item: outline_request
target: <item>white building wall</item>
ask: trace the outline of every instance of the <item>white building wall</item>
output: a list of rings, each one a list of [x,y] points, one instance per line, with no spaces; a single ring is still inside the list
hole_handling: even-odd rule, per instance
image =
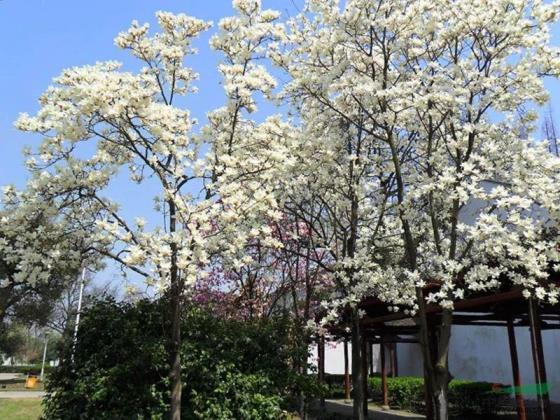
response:
[[[325,373],[332,374],[344,374],[344,344],[341,342],[327,342],[325,346]],[[380,361],[379,356],[379,346],[375,345],[373,347],[373,362],[376,367],[379,372]],[[315,366],[317,366],[317,345],[311,347],[310,362]],[[352,346],[349,342],[348,346],[349,368],[350,374],[352,370]]]
[[[421,352],[419,345],[415,343],[399,343],[397,346],[397,358],[398,372],[399,376],[423,376],[423,364]]]
[[[450,353],[450,370],[454,377],[464,379],[512,384],[513,379],[507,332],[506,327],[480,327],[454,326],[452,335]],[[546,368],[551,399],[556,402],[560,402],[560,331],[554,330],[544,330],[542,334]],[[535,382],[529,330],[527,327],[517,327],[516,332],[516,338],[522,385],[534,384]]]
[[[344,347],[343,343],[331,342],[326,342],[325,349],[325,373],[334,374],[344,374]],[[315,345],[310,348],[310,363],[316,367],[318,366],[317,359],[317,346]],[[348,347],[349,363],[349,368],[351,373],[352,360],[351,362],[351,347],[350,343]]]
[[[449,363],[452,375],[457,379],[492,382],[513,385],[507,330],[505,327],[488,327],[454,326],[452,332]],[[560,403],[560,331],[554,330],[545,331],[542,334],[545,359],[549,388],[552,401]],[[421,352],[418,344],[402,343],[397,345],[398,368],[399,376],[423,376],[423,370]],[[525,327],[519,327],[515,329],[521,377],[523,385],[535,384],[529,330]],[[327,343],[325,350],[325,373],[344,374],[344,356],[342,343]],[[374,362],[379,372],[379,346],[374,345]],[[316,346],[312,350],[312,361],[316,365]],[[351,370],[351,345],[349,345],[350,368]],[[527,399],[537,399],[533,396],[526,396]]]

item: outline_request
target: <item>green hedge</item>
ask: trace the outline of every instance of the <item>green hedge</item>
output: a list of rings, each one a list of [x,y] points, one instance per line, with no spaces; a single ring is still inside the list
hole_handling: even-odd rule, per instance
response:
[[[389,404],[391,407],[420,412],[424,401],[424,387],[423,378],[413,377],[397,377],[395,378],[388,378],[388,384]],[[369,382],[373,398],[381,401],[382,389],[382,382],[380,377],[370,377]]]
[[[449,385],[449,398],[455,410],[461,413],[496,414],[496,410],[503,406],[504,400],[510,399],[509,395],[498,392],[496,390],[507,386],[507,385],[484,382],[475,382],[463,380],[452,380]]]
[[[28,365],[6,366],[0,366],[0,373],[17,373],[26,374],[32,372],[37,374],[41,372],[41,364],[34,364],[32,365]],[[49,365],[45,365],[45,372],[50,372],[53,368]]]
[[[477,382],[462,380],[452,380],[449,385],[449,398],[450,410],[457,414],[468,414],[493,415],[508,396],[494,390],[505,385],[483,382]],[[389,403],[391,407],[420,412],[424,411],[424,379],[420,377],[397,377],[388,379],[388,385]],[[382,392],[381,377],[370,377],[369,382],[373,398],[380,399]]]
[[[344,378],[344,374],[333,374],[325,373],[325,397],[332,398],[340,399],[345,397]],[[313,375],[316,377],[316,374]]]

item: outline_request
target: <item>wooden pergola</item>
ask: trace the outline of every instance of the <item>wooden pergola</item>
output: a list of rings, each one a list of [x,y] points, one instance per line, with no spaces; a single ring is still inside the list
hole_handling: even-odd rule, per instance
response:
[[[542,338],[542,330],[560,329],[560,305],[540,304],[532,298],[527,299],[523,296],[521,287],[514,287],[507,290],[471,297],[455,302],[453,317],[453,325],[503,327],[507,329],[513,381],[518,419],[527,420],[527,415],[522,388],[515,331],[515,327],[529,327],[530,337],[538,404],[539,415],[542,420],[552,420],[551,407],[547,382],[547,377]],[[362,331],[363,355],[369,353],[371,360],[371,344],[381,344],[380,353],[383,405],[388,405],[386,347],[390,345],[390,361],[392,376],[397,374],[397,358],[396,347],[398,343],[417,343],[419,328],[415,318],[402,312],[390,312],[388,305],[375,298],[365,298],[359,306],[366,313],[361,322]],[[348,333],[342,324],[329,329],[335,340],[344,340],[345,378],[345,398],[350,399],[350,382],[348,352]],[[427,312],[430,325],[435,325],[442,311],[439,305],[427,305]],[[324,381],[324,338],[319,341],[318,356],[319,379]],[[371,373],[373,369],[372,362],[365,361],[362,366],[364,378],[367,378],[369,363]],[[427,419],[432,415],[430,400],[426,398]],[[430,346],[437,345],[434,329],[430,333],[432,338]]]

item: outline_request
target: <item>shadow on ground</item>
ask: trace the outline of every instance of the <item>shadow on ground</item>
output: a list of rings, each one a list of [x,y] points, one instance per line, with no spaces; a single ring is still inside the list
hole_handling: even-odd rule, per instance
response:
[[[314,407],[310,415],[310,420],[348,420],[352,419],[352,402],[347,402],[343,400],[325,400],[325,409],[323,412],[319,409],[318,405]],[[396,410],[385,410],[375,403],[368,404],[369,412],[369,418],[377,420],[422,420],[426,418],[424,415],[417,414],[409,412]],[[504,407],[504,412],[492,416],[492,419],[499,420],[517,420],[517,415],[515,411],[515,407],[513,404],[509,407]],[[536,420],[540,419],[538,407],[535,401],[526,401],[527,420]],[[450,416],[450,420],[489,420],[488,415],[462,415],[460,416]],[[555,419],[560,419],[560,404],[554,404],[552,418]]]

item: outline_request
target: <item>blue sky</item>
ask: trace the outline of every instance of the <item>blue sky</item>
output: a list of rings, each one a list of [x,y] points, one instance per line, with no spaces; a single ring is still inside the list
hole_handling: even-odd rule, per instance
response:
[[[22,187],[26,177],[21,151],[24,145],[37,145],[39,137],[16,131],[12,124],[20,112],[34,113],[38,108],[37,99],[55,77],[65,68],[78,65],[91,64],[97,61],[116,59],[130,67],[134,62],[127,54],[113,45],[113,39],[118,32],[127,28],[133,19],[150,22],[155,30],[154,14],[158,9],[185,13],[218,23],[219,19],[232,13],[231,0],[105,0],[87,1],[65,0],[0,0],[0,50],[2,65],[0,82],[0,185],[12,183]],[[199,84],[200,92],[192,102],[191,112],[202,121],[206,112],[222,104],[223,98],[216,66],[219,56],[208,49],[209,32],[198,43],[200,54],[192,58],[191,66],[202,75]],[[301,4],[303,0],[263,0],[264,6],[278,9],[291,14],[295,12],[294,4]],[[548,82],[548,86],[551,91],[551,102],[556,114],[560,116],[560,103],[557,99],[560,91],[558,82]],[[560,43],[560,31],[557,27],[554,35],[556,43]]]
[[[13,123],[20,112],[34,113],[38,109],[37,99],[50,83],[64,68],[115,59],[124,62],[127,67],[134,65],[134,59],[113,45],[113,40],[117,33],[127,28],[133,19],[143,22],[150,22],[153,29],[158,28],[153,15],[158,10],[181,12],[217,23],[221,17],[232,15],[231,0],[105,0],[87,1],[65,0],[1,0],[0,5],[0,48],[2,60],[2,68],[0,75],[0,185],[11,183],[23,186],[26,177],[21,152],[23,146],[37,144],[40,138],[24,133],[19,133],[13,127]],[[199,55],[192,58],[190,65],[202,76],[198,84],[200,91],[191,108],[192,113],[201,120],[208,111],[224,103],[216,66],[220,56],[208,49],[209,32],[198,41]],[[264,0],[264,6],[295,13],[292,0]]]

